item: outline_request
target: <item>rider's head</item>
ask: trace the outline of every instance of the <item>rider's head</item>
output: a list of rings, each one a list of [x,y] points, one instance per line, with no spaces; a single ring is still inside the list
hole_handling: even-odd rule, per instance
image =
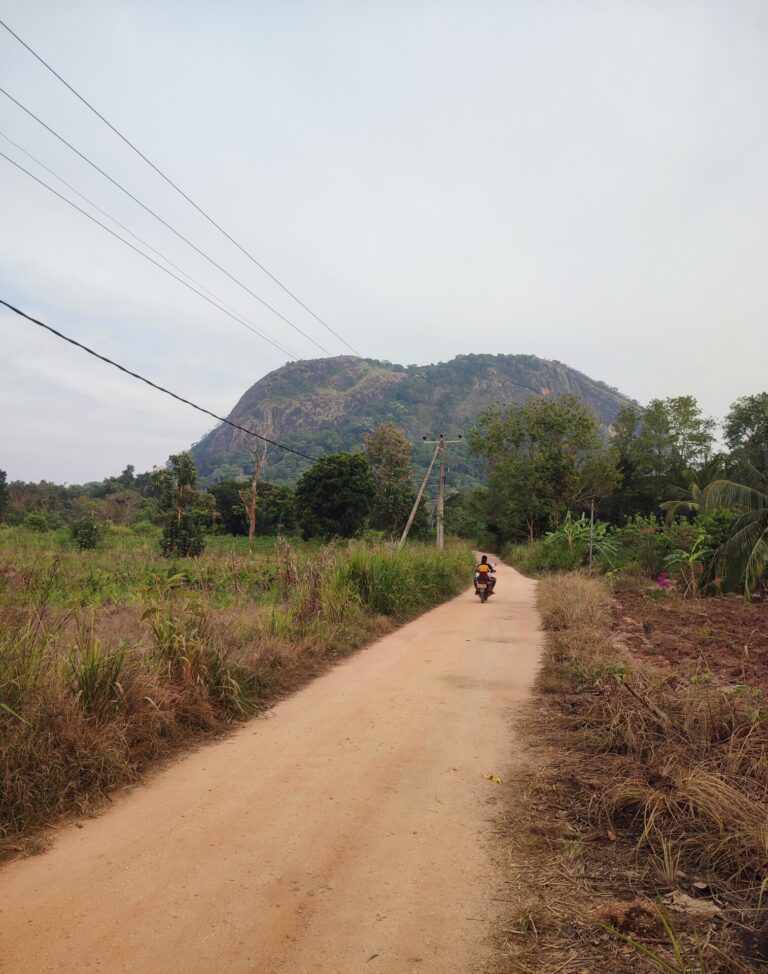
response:
[[[482,564],[487,563],[487,555],[482,555],[481,562]]]

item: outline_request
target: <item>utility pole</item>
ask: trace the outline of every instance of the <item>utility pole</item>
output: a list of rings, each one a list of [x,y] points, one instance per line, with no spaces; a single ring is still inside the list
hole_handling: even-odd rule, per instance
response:
[[[428,482],[440,448],[436,445],[434,453],[418,493],[402,535],[398,544],[398,549],[402,548],[404,544],[414,520],[424,492]]]
[[[446,472],[446,444],[459,443],[462,439],[461,435],[456,439],[446,440],[444,434],[440,434],[438,440],[430,440],[423,436],[424,442],[435,443],[440,456],[440,467],[439,488],[437,506],[436,541],[438,550],[442,550],[444,546],[444,519]]]

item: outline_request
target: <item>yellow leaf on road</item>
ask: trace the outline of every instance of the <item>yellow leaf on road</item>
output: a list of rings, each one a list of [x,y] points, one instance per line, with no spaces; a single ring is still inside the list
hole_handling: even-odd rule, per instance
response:
[[[502,779],[498,775],[492,774],[483,774],[484,779],[500,784],[502,783]]]

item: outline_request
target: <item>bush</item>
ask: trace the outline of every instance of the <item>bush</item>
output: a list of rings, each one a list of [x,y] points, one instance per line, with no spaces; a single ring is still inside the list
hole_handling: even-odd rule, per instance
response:
[[[96,548],[101,538],[101,529],[91,514],[76,521],[71,525],[70,530],[73,541],[78,550],[91,550]]]
[[[728,509],[718,508],[698,515],[695,521],[696,528],[704,535],[710,548],[718,548],[729,538],[736,515]]]
[[[41,533],[46,532],[50,529],[49,521],[44,514],[37,512],[31,512],[26,515],[24,519],[24,526],[30,529]]]
[[[592,545],[593,565],[599,568],[613,567],[618,558],[617,534],[607,523],[597,520],[592,525],[584,513],[576,520],[569,512],[558,529],[550,532],[543,538],[524,545],[514,545],[504,549],[504,556],[524,572],[533,574],[544,572],[573,570],[588,564],[591,538]]]
[[[164,528],[160,544],[162,552],[165,557],[195,557],[201,555],[205,546],[205,526],[202,519],[194,511],[190,513],[185,513],[177,520],[171,520]]]
[[[524,544],[508,545],[502,549],[502,556],[504,560],[526,575],[537,575],[543,573],[573,569],[580,563],[580,556],[574,557],[573,553],[561,547],[549,544],[543,539],[538,539]]]

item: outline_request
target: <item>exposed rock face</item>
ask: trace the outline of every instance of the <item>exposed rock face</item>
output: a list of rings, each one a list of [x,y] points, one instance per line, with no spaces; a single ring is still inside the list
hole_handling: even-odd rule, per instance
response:
[[[358,447],[365,433],[380,422],[392,421],[418,445],[414,458],[418,466],[427,451],[421,444],[422,435],[454,435],[470,429],[479,411],[497,402],[520,402],[531,396],[575,395],[593,409],[602,423],[609,426],[628,399],[612,388],[562,364],[527,355],[466,355],[435,365],[406,367],[350,356],[344,356],[291,363],[267,375],[246,391],[227,418],[241,425],[261,432],[312,455]],[[240,433],[222,424],[191,449],[202,476],[208,481],[239,475],[250,466]],[[307,466],[301,459],[273,449],[265,475],[274,482],[292,482]],[[456,452],[454,483],[458,486],[477,480],[478,464],[461,449]]]

